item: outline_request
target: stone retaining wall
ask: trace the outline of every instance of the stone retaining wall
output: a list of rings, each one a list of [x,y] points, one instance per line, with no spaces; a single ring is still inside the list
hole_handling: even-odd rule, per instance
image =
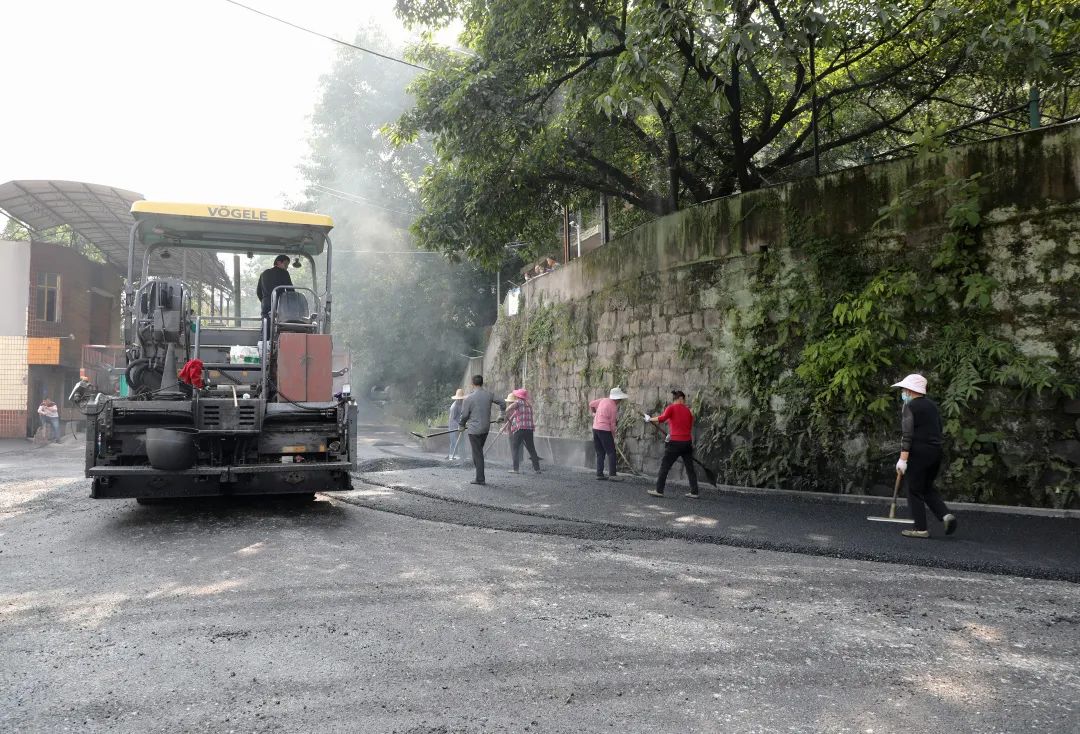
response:
[[[708,391],[742,399],[733,367],[738,347],[738,319],[762,298],[758,274],[766,257],[778,258],[788,267],[797,267],[806,254],[794,243],[807,236],[834,240],[839,256],[879,264],[895,257],[918,257],[942,234],[945,202],[930,202],[908,219],[874,227],[880,208],[916,182],[946,172],[958,176],[984,172],[982,245],[991,259],[989,273],[1002,284],[994,299],[1002,336],[1014,341],[1026,355],[1080,363],[1080,125],[1054,127],[947,151],[923,162],[913,159],[864,167],[724,199],[685,210],[628,233],[603,248],[523,286],[521,313],[511,319],[502,316],[489,341],[485,362],[487,382],[501,390],[524,385],[534,392],[539,434],[560,440],[571,463],[591,463],[589,402],[615,384],[624,387],[638,407],[655,408],[675,386],[693,396]],[[1014,408],[1013,420],[1037,424],[1057,436],[1061,461],[1080,464],[1078,401],[1032,401]],[[869,490],[887,481],[891,462],[876,455],[883,450],[881,437],[852,435],[850,449],[851,463],[865,469],[854,486],[836,487],[837,491]],[[634,467],[654,471],[663,444],[640,424],[628,420],[621,432],[623,449]],[[781,396],[773,396],[771,408],[780,429],[785,418]],[[534,342],[532,349],[522,348],[523,333]],[[794,226],[808,227],[810,232],[792,232]]]

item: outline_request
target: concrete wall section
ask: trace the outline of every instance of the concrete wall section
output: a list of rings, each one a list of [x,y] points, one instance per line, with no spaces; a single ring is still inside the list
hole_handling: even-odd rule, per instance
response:
[[[819,222],[820,232],[863,239],[873,227],[881,207],[916,182],[944,172],[965,176],[981,170],[987,177],[986,208],[1020,212],[1056,203],[1073,208],[1080,195],[1080,125],[1074,123],[949,150],[923,164],[912,158],[886,164],[864,166],[821,177],[725,198],[681,211],[638,228],[612,241],[609,245],[522,287],[523,306],[573,301],[640,277],[687,265],[754,253],[785,241],[784,219],[776,214],[780,204]],[[919,237],[924,226],[936,227],[944,214],[942,206],[923,207],[907,228]]]
[[[25,286],[29,279],[31,253],[29,241],[18,241],[0,240],[0,252],[4,259],[4,266],[0,271],[0,336],[27,336],[27,325],[28,293]]]

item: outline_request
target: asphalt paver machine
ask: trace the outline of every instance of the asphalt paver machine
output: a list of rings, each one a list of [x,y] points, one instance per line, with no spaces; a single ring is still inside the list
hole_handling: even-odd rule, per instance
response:
[[[92,481],[91,497],[141,499],[225,495],[298,494],[351,489],[350,471],[355,468],[356,405],[345,388],[334,395],[331,324],[331,218],[322,215],[289,211],[140,201],[131,206],[135,222],[130,235],[128,275],[123,299],[127,397],[104,396],[86,384],[75,397],[87,415],[86,474]],[[151,264],[192,251],[254,255],[289,255],[295,265],[308,265],[311,285],[278,286],[272,291],[269,317],[196,313],[196,285],[183,278],[154,276]]]

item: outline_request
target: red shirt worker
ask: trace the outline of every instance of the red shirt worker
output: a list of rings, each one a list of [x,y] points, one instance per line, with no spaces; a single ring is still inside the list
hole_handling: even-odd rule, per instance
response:
[[[693,459],[692,431],[694,419],[692,412],[687,406],[685,393],[680,390],[672,390],[673,402],[658,416],[654,417],[644,414],[644,419],[650,423],[669,423],[669,433],[657,480],[656,488],[647,494],[663,498],[668,473],[677,459],[682,458],[691,491],[686,496],[693,498],[699,498],[699,489]]]

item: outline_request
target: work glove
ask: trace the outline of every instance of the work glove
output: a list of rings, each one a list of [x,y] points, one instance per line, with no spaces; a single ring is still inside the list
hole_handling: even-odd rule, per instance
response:
[[[652,420],[652,419],[648,413],[644,413],[643,416],[645,421],[648,422]]]
[[[901,474],[905,474],[908,464],[907,460],[899,459],[896,465],[896,471]]]

